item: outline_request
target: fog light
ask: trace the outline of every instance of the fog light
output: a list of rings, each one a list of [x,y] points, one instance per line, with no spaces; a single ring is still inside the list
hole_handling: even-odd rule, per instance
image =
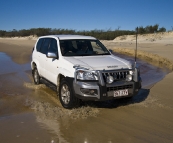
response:
[[[97,89],[86,89],[82,88],[80,89],[83,94],[90,95],[97,95]]]
[[[127,76],[126,74],[126,81],[132,81],[132,75],[128,74]]]
[[[113,82],[114,80],[113,76],[107,76],[107,80],[106,78],[107,83],[109,83],[109,84]]]
[[[103,93],[103,96],[106,96],[106,93]]]

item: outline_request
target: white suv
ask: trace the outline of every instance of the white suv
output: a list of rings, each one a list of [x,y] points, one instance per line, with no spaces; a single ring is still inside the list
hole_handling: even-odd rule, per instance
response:
[[[34,80],[35,84],[40,84],[40,78],[43,78],[54,84],[57,88],[57,92],[61,103],[64,108],[73,108],[79,106],[80,101],[90,100],[99,101],[108,100],[118,98],[126,97],[130,97],[138,93],[138,91],[141,87],[141,81],[140,74],[138,68],[132,66],[130,62],[115,56],[109,51],[106,48],[99,40],[95,38],[90,36],[68,35],[51,35],[39,37],[37,41],[33,50],[32,57],[31,66]]]

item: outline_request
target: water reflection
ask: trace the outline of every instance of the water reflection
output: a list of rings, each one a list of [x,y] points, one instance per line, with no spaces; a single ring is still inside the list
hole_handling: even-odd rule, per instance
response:
[[[32,69],[30,67],[30,63],[24,64],[20,64],[22,65],[13,62],[10,57],[9,57],[4,53],[0,52],[0,67],[1,67],[0,71],[0,75],[5,74],[17,72],[22,72],[28,70]]]
[[[137,59],[137,65],[139,66],[142,80],[142,88],[146,88],[148,89],[150,88],[156,83],[164,78],[166,74],[167,74],[171,71],[170,70],[166,68],[162,68],[154,66],[149,63],[146,62],[139,59]],[[131,62],[132,63],[134,63],[134,57],[129,56],[116,53],[113,54],[116,56],[118,56],[127,60]]]

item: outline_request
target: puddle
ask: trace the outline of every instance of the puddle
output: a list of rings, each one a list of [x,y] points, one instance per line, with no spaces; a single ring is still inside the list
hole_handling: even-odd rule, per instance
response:
[[[137,59],[137,65],[140,69],[140,72],[142,80],[142,88],[146,88],[149,89],[156,83],[163,79],[170,71],[170,70],[166,68],[162,68],[154,66],[151,64],[146,62],[139,59]],[[114,55],[118,56],[127,60],[131,62],[132,63],[134,63],[134,57],[129,56],[120,54],[114,53]]]
[[[24,64],[21,65],[13,62],[10,57],[9,57],[4,53],[0,52],[0,67],[1,67],[0,71],[0,75],[5,74],[11,73],[18,72],[18,73],[23,72],[27,70],[30,70],[30,63]]]
[[[80,119],[85,119],[89,117],[96,117],[99,113],[99,109],[95,108],[94,107],[85,105],[86,106],[82,106],[76,109],[69,110],[62,107],[55,90],[56,88],[54,87],[50,84],[46,83],[46,85],[44,84],[36,85],[33,83],[29,83],[25,82],[24,85],[26,88],[33,89],[34,91],[35,97],[31,98],[28,98],[26,102],[26,105],[35,111],[38,116],[38,114],[41,115],[43,117],[48,117],[54,120],[59,120],[63,118],[68,118],[73,120]],[[44,81],[43,81],[44,83],[46,82]]]
[[[99,110],[97,108],[93,108],[88,106],[87,107],[83,106],[76,109],[70,109],[72,110],[65,109],[61,107],[57,106],[55,106],[47,102],[32,101],[30,100],[28,104],[32,110],[33,109],[38,115],[40,115],[45,118],[45,117],[48,118],[55,120],[58,120],[68,118],[73,120],[80,119],[85,119],[89,117],[95,117],[99,114]]]

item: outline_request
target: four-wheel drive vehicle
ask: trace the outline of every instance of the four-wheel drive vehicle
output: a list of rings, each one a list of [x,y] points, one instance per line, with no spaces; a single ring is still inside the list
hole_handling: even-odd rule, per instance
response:
[[[34,80],[35,84],[40,84],[40,78],[43,78],[54,84],[57,88],[57,92],[61,103],[64,108],[73,108],[78,106],[81,100],[83,101],[88,100],[100,101],[113,99],[125,97],[130,97],[138,93],[138,91],[141,87],[141,81],[139,69],[133,66],[130,62],[116,56],[115,56],[109,51],[106,48],[100,41],[93,37],[88,36],[70,35],[51,35],[39,37],[37,41],[33,50],[32,57],[31,66]]]

